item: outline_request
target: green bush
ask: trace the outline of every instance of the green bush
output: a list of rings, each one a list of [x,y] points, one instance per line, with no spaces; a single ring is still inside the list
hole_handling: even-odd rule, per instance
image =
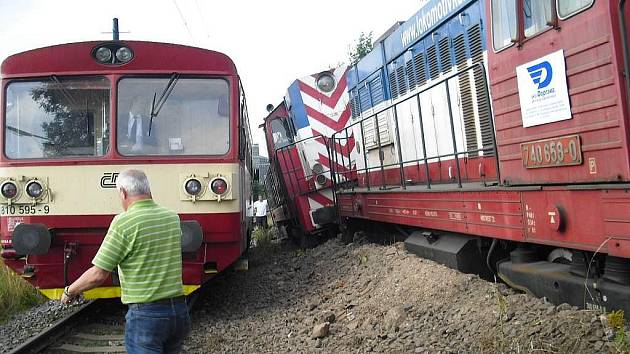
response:
[[[27,282],[17,275],[8,267],[4,263],[0,262],[0,322],[6,321],[11,315],[24,310],[41,303],[45,300],[43,295]]]

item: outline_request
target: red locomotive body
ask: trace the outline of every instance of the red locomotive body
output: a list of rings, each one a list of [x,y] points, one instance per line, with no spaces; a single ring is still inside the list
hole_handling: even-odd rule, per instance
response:
[[[121,211],[115,188],[116,177],[122,169],[135,168],[144,170],[150,181],[154,197],[157,202],[179,213],[182,223],[183,281],[187,295],[238,260],[246,249],[251,225],[244,210],[251,201],[251,141],[244,95],[235,66],[230,58],[218,52],[172,44],[132,41],[73,43],[37,49],[11,56],[2,63],[2,122],[0,131],[3,151],[0,157],[0,235],[3,261],[50,298],[59,298],[63,287],[73,281],[89,267],[114,215]],[[116,272],[104,286],[85,293],[87,298],[120,297]]]
[[[629,32],[623,18],[630,13],[626,8],[604,1],[460,1],[451,3],[434,0],[375,47],[383,61],[368,57],[353,68],[354,76],[349,81],[355,119],[352,126],[333,135],[332,143],[337,145],[350,128],[357,137],[357,149],[351,153],[359,177],[350,186],[339,171],[333,171],[338,209],[350,236],[358,228],[391,227],[407,236],[407,247],[418,253],[464,271],[496,274],[508,284],[554,301],[594,308],[630,310],[630,213],[626,207],[630,202],[630,173],[628,96],[624,65],[629,59],[624,50]],[[372,83],[379,78],[385,87],[383,105],[371,104],[381,94]]]

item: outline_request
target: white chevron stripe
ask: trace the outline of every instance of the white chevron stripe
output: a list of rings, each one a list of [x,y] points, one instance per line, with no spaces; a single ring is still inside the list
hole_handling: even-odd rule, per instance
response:
[[[335,120],[338,120],[338,118],[348,105],[349,103],[349,97],[347,93],[342,94],[333,109],[324,104],[319,100],[303,92],[301,92],[302,99],[304,104],[320,112],[321,112]]]

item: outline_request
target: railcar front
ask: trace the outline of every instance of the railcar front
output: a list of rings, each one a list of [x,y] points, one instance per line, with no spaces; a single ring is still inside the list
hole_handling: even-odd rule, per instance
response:
[[[121,211],[115,184],[118,173],[128,167],[144,170],[151,183],[153,197],[159,203],[179,213],[182,223],[183,280],[186,294],[191,293],[207,280],[239,259],[247,246],[249,222],[245,215],[246,199],[251,199],[250,179],[251,159],[249,133],[243,92],[233,61],[222,53],[179,45],[132,41],[72,43],[33,50],[8,57],[2,64],[2,116],[0,170],[0,234],[3,261],[50,298],[59,298],[65,285],[75,280],[89,267],[114,215]],[[121,296],[115,271],[103,287],[86,292],[86,298],[104,298]]]

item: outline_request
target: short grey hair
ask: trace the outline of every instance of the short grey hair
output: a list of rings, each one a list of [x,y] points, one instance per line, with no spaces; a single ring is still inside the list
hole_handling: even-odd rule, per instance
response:
[[[121,172],[118,176],[116,180],[116,186],[119,190],[123,189],[127,192],[128,196],[147,195],[151,194],[149,181],[146,175],[143,171],[139,170],[132,169],[128,169]]]

